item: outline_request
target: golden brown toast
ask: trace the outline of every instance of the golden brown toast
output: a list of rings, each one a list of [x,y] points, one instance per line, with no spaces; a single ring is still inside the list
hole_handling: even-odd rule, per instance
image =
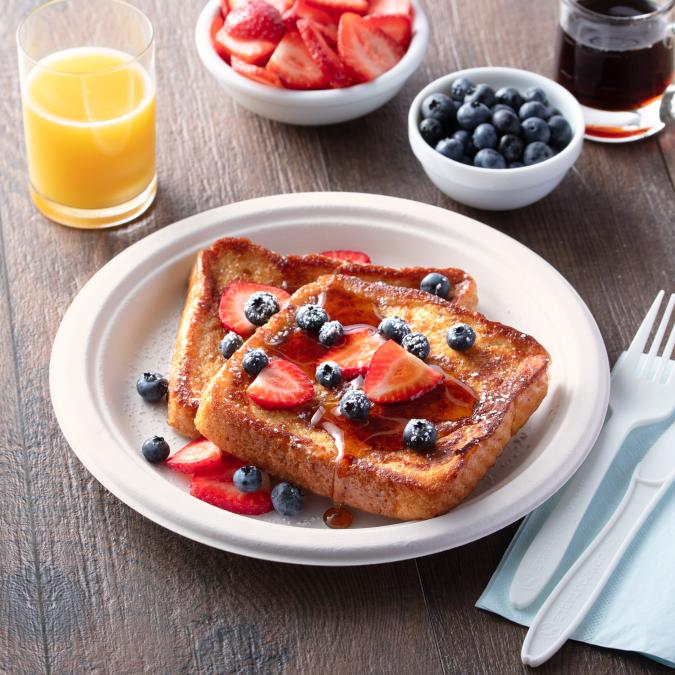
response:
[[[444,513],[461,502],[474,488],[496,460],[510,439],[536,409],[547,393],[549,354],[535,339],[505,325],[486,319],[483,315],[414,289],[389,286],[342,275],[325,276],[295,292],[286,308],[279,312],[224,364],[203,393],[195,422],[199,432],[219,446],[276,476],[341,503],[383,515],[403,519],[427,518]],[[336,413],[337,402],[348,383],[336,391],[314,384],[314,398],[307,404],[288,410],[266,410],[252,402],[245,391],[253,378],[242,369],[242,359],[249,348],[262,347],[270,357],[286,358],[298,364],[313,381],[315,364],[322,361],[325,348],[295,325],[295,308],[309,302],[322,302],[329,315],[345,324],[375,324],[383,317],[396,315],[408,322],[412,331],[426,334],[432,347],[427,363],[469,386],[477,396],[475,403],[453,397],[444,385],[409,402],[373,406],[367,423],[353,422]],[[436,424],[439,433],[436,448],[420,453],[406,448],[402,438],[403,426],[411,418],[427,418]],[[457,323],[468,323],[478,335],[474,346],[463,352],[452,350],[446,342],[446,330]]]
[[[475,307],[477,298],[475,281],[460,269],[422,268],[408,268],[396,269],[367,264],[343,262],[319,255],[283,256],[242,238],[223,238],[199,253],[191,275],[186,299],[176,338],[169,377],[168,422],[179,432],[189,437],[199,436],[194,425],[194,418],[203,390],[224,362],[217,346],[225,333],[218,315],[220,297],[225,287],[236,281],[245,281],[284,288],[291,293],[321,276],[338,272],[355,276],[370,281],[381,281],[392,285],[418,288],[423,277],[430,272],[439,272],[448,277],[451,283],[451,301],[467,307]]]

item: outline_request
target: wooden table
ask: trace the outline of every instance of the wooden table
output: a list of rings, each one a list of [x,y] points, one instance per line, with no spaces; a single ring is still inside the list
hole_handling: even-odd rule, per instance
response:
[[[406,197],[466,213],[518,239],[548,260],[574,285],[597,318],[612,362],[629,340],[658,288],[673,289],[675,250],[674,227],[675,130],[639,143],[613,147],[588,143],[574,170],[550,197],[529,208],[511,213],[476,212],[445,199],[423,176],[407,144],[405,118],[412,97],[426,82],[446,72],[475,65],[510,65],[552,75],[557,3],[553,0],[427,0],[433,33],[425,63],[394,101],[369,117],[332,128],[293,128],[265,121],[234,105],[200,66],[193,42],[193,26],[202,2],[138,0],[157,26],[160,194],[152,211],[134,224],[107,232],[76,231],[48,223],[32,207],[27,192],[14,41],[15,25],[36,1],[6,2],[0,22],[1,132],[0,139],[0,549],[0,673],[153,672],[507,673],[523,670],[518,657],[525,629],[473,607],[516,529],[516,524],[473,544],[415,561],[351,569],[322,569],[261,562],[207,548],[150,523],[111,495],[88,474],[67,446],[54,419],[48,393],[48,363],[52,340],[66,307],[88,278],[115,254],[146,235],[181,218],[212,207],[262,195],[309,190],[363,191]],[[640,673],[659,670],[656,664],[640,657],[569,642],[542,672]]]

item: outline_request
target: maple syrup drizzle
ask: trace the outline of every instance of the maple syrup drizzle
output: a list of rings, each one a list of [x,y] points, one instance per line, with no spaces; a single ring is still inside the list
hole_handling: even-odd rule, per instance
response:
[[[327,509],[323,515],[324,522],[330,529],[345,529],[351,526],[353,519],[353,515],[347,508],[340,504]]]

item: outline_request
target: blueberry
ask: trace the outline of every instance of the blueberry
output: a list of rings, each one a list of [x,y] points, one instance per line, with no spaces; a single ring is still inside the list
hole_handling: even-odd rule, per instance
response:
[[[162,462],[167,459],[170,453],[170,449],[169,445],[163,437],[158,436],[154,436],[144,441],[142,445],[142,453],[147,461],[151,463],[157,463]]]
[[[248,465],[238,469],[233,475],[233,482],[236,488],[242,492],[249,493],[257,491],[262,486],[262,473],[256,466]]]
[[[446,340],[449,347],[457,351],[466,351],[474,345],[476,338],[475,332],[469,325],[460,323],[453,326],[447,331]]]
[[[424,361],[428,356],[430,352],[430,346],[429,341],[426,336],[420,333],[410,333],[404,337],[401,344],[409,352]]]
[[[548,119],[553,116],[562,116],[562,113],[556,108],[548,105],[547,110]]]
[[[487,148],[479,151],[474,158],[474,166],[483,168],[494,169],[502,169],[506,168],[506,163],[504,158],[498,151]]]
[[[296,311],[296,323],[301,329],[312,332],[318,332],[321,328],[329,319],[327,312],[323,307],[313,304],[304,304]]]
[[[523,99],[518,90],[512,87],[503,87],[496,92],[495,97],[498,104],[506,105],[514,111],[519,109],[523,102]]]
[[[254,376],[261,372],[269,363],[269,359],[266,353],[261,349],[255,348],[249,350],[244,356],[242,362],[243,369],[250,375]]]
[[[460,141],[452,138],[445,138],[438,142],[435,148],[436,151],[448,158],[456,161],[460,161],[464,155],[464,147]]]
[[[552,157],[555,154],[550,146],[542,142],[533,142],[526,146],[523,157],[524,164],[527,166],[542,162]]]
[[[238,349],[243,345],[243,340],[239,335],[234,332],[230,331],[225,336],[219,343],[219,349],[222,355],[225,359],[229,359],[234,353]]]
[[[423,119],[419,125],[419,131],[424,141],[433,147],[443,137],[444,133],[443,125],[438,120],[431,118],[427,119]]]
[[[475,87],[474,83],[466,78],[459,78],[453,82],[451,86],[451,97],[456,101],[462,103],[464,100],[464,98],[469,90]]]
[[[397,316],[393,316],[382,320],[378,328],[379,332],[387,339],[391,339],[400,344],[405,336],[411,332],[410,328],[404,320]]]
[[[479,151],[485,148],[491,148],[493,149],[497,147],[498,137],[497,131],[493,125],[488,123],[482,123],[474,130],[473,137],[473,144]]]
[[[272,489],[271,496],[272,505],[277,512],[284,516],[295,516],[302,510],[304,503],[304,495],[300,488],[290,483],[284,482],[278,484]]]
[[[520,131],[520,121],[517,115],[511,109],[500,109],[493,112],[492,117],[492,123],[497,130],[504,134],[510,134],[517,135]]]
[[[344,329],[342,324],[338,321],[334,320],[335,321],[328,321],[322,325],[319,331],[318,339],[321,344],[325,346],[332,346],[339,342],[344,337]]]
[[[464,153],[468,158],[472,158],[476,155],[477,150],[474,145],[472,139],[472,134],[468,131],[464,129],[461,129],[453,133],[452,138],[460,141],[463,145],[464,149]],[[469,162],[470,164],[473,162]]]
[[[454,101],[448,96],[442,93],[430,94],[422,103],[421,108],[421,114],[424,119],[432,118],[437,120],[444,125],[450,125],[454,120],[458,106],[457,102]]]
[[[491,112],[494,114],[496,111],[501,110],[505,110],[516,113],[514,112],[516,111],[509,106],[504,104],[502,104],[498,103],[493,106],[492,105]]]
[[[548,119],[548,110],[545,105],[537,101],[531,101],[523,104],[519,109],[518,114],[522,121],[531,117],[537,117],[545,120]]]
[[[403,438],[404,442],[407,447],[417,451],[423,451],[431,449],[435,446],[437,437],[437,430],[434,424],[428,420],[424,419],[411,419],[406,425],[403,432]]]
[[[464,98],[464,103],[470,103],[477,101],[484,104],[489,108],[493,106],[496,102],[495,93],[492,87],[486,84],[479,84],[468,90]]]
[[[500,139],[498,149],[508,163],[516,162],[521,160],[525,145],[522,139],[515,135],[507,134]]]
[[[464,103],[459,109],[457,113],[457,121],[462,128],[472,131],[480,124],[486,122],[490,119],[491,115],[490,109],[482,103],[475,101],[472,103]]]
[[[572,139],[573,133],[570,125],[561,115],[554,115],[548,119],[548,124],[551,134],[551,145],[561,149],[567,146]]]
[[[519,161],[515,161],[508,164],[508,168],[510,169],[517,168],[521,168],[525,166],[526,165]]]
[[[336,362],[330,361],[325,361],[318,365],[315,372],[315,376],[318,383],[327,388],[332,388],[341,384],[342,380],[342,371],[340,366]]]
[[[360,421],[366,420],[372,407],[372,403],[363,391],[358,389],[350,389],[341,397],[339,405],[339,410],[342,415],[349,420]]]
[[[168,393],[168,381],[159,373],[144,372],[142,376],[136,381],[136,389],[139,395],[147,402],[155,403],[161,400]]]
[[[244,308],[244,313],[247,319],[253,324],[257,326],[261,326],[268,322],[271,317],[279,311],[279,304],[275,296],[271,293],[265,291],[261,291],[252,294],[245,303]]]
[[[526,102],[530,102],[534,101],[539,102],[545,105],[548,105],[548,100],[545,92],[541,88],[537,87],[531,87],[525,91],[523,97]]]
[[[449,279],[445,276],[436,272],[431,272],[423,278],[420,284],[420,289],[427,292],[440,297],[444,299],[448,299],[450,294],[451,286]]]
[[[542,119],[534,117],[530,117],[522,122],[522,136],[526,143],[531,143],[537,141],[544,143],[548,142],[550,138],[550,130],[548,124]]]

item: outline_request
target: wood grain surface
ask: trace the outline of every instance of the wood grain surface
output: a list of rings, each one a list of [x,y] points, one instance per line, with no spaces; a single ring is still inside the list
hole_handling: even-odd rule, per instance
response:
[[[17,23],[38,2],[14,0],[4,3],[0,25],[0,225],[0,672],[221,673],[508,673],[524,671],[518,656],[525,629],[474,607],[516,529],[516,524],[473,544],[416,561],[351,569],[306,568],[256,561],[214,550],[180,537],[142,518],[101,487],[79,463],[60,434],[47,393],[50,346],[63,313],[83,283],[111,257],[147,234],[181,218],[209,208],[257,196],[305,190],[363,191],[406,197],[467,213],[518,239],[552,263],[574,285],[597,318],[612,362],[629,340],[658,288],[673,289],[675,252],[674,217],[675,133],[672,129],[657,138],[623,146],[587,145],[575,168],[552,195],[530,208],[509,213],[478,212],[449,201],[424,178],[407,146],[405,112],[416,92],[429,80],[459,68],[489,64],[523,67],[552,76],[557,5],[556,0],[426,0],[433,32],[425,63],[392,103],[364,119],[329,128],[294,128],[260,119],[233,104],[202,69],[193,44],[193,27],[202,2],[137,0],[156,25],[158,54],[159,197],[150,212],[131,225],[107,232],[75,231],[48,223],[32,208],[27,191],[14,38]],[[568,643],[541,672],[643,673],[667,670],[639,656]]]

